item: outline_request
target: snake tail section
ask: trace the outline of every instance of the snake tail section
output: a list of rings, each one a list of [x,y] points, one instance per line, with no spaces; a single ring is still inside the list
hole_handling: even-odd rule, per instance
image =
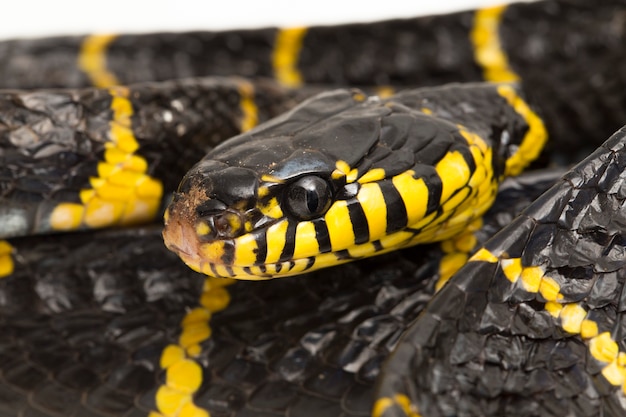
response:
[[[185,176],[166,214],[165,243],[193,269],[212,276],[252,279],[288,276],[417,244],[445,240],[459,234],[482,215],[494,201],[500,181],[506,176],[517,172],[539,155],[547,136],[540,120],[525,103],[514,85],[473,84],[408,91],[385,100],[356,91],[340,90],[314,97],[286,114],[226,142],[214,149]]]
[[[626,356],[623,327],[625,270],[624,250],[626,218],[624,203],[626,188],[623,173],[626,168],[626,131],[625,127],[611,137],[605,144],[574,168],[511,223],[487,242],[432,300],[392,354],[381,382],[377,416],[407,416],[413,412],[430,416],[465,415],[494,415],[554,416],[567,415],[608,416],[623,415],[623,400],[626,389]]]

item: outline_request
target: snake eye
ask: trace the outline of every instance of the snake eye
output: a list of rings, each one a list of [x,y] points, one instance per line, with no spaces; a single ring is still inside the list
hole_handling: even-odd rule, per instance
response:
[[[316,176],[306,176],[291,184],[288,189],[286,195],[286,208],[292,215],[302,220],[308,220],[321,215],[327,211],[330,206],[331,200],[331,191],[327,182],[321,178]]]

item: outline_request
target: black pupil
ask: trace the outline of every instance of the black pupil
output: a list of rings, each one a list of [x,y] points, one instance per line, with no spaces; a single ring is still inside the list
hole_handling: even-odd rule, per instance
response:
[[[287,204],[290,212],[295,216],[302,219],[309,219],[323,214],[328,208],[330,201],[329,188],[326,181],[316,176],[308,176],[300,179],[291,185],[287,198]]]
[[[314,191],[309,190],[305,190],[306,192],[305,198],[307,206],[310,212],[316,212],[318,209],[319,204],[320,200],[318,197],[316,192]]]

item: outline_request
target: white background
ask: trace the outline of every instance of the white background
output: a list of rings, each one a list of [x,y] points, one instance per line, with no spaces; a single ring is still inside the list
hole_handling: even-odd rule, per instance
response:
[[[200,29],[209,30],[270,26],[286,26],[368,21],[398,17],[407,17],[474,8],[503,2],[496,0],[364,0],[360,1],[348,0],[174,0],[1,0],[0,39],[71,34],[122,32],[175,31]]]

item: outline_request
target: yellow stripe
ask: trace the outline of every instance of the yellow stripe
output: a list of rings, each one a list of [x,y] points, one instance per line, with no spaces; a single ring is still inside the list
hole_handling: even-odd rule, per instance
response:
[[[387,209],[384,196],[380,186],[376,183],[366,183],[361,186],[356,198],[361,205],[367,221],[369,230],[369,241],[376,240],[382,237],[386,234],[387,222],[386,223]]]
[[[384,85],[380,86],[376,86],[375,91],[376,95],[383,99],[388,98],[395,94],[396,92],[394,87],[387,85]]]
[[[385,412],[389,409],[394,406],[394,400],[388,397],[382,397],[377,399],[373,407],[372,412],[372,417],[382,417]]]
[[[249,82],[241,80],[243,81],[239,81],[240,107],[242,114],[242,119],[240,125],[241,132],[246,132],[258,124],[258,110],[254,98],[254,86]]]
[[[490,263],[494,263],[498,262],[498,258],[494,255],[488,250],[484,248],[481,248],[469,259],[470,263],[472,261],[477,261],[475,262],[481,261]]]
[[[443,205],[454,193],[468,184],[471,174],[470,170],[461,153],[457,151],[447,152],[448,153],[436,164],[435,168],[440,178],[441,178],[442,186],[440,205]]]
[[[13,247],[8,241],[4,240],[0,240],[0,278],[3,278],[12,274],[14,270],[14,264],[12,256],[13,252]]]
[[[599,332],[599,324],[589,317],[589,313],[581,303],[563,303],[564,296],[560,291],[560,286],[557,281],[547,276],[540,266],[523,266],[520,258],[513,258],[497,257],[488,250],[483,248],[470,259],[471,263],[476,261],[494,263],[494,259],[498,260],[506,277],[513,284],[519,281],[526,291],[540,295],[546,301],[544,309],[559,322],[562,329],[571,334],[579,334],[586,343],[591,356],[598,361],[604,364],[601,373],[609,383],[615,386],[621,386],[622,392],[626,395],[626,352],[620,352],[619,346],[609,331]]]
[[[295,260],[317,255],[319,252],[319,246],[316,235],[315,227],[313,222],[307,221],[299,222],[296,227],[295,244],[293,257]]]
[[[296,87],[302,85],[302,76],[297,67],[297,64],[304,36],[308,28],[302,27],[281,29],[277,32],[272,59],[275,77],[282,84],[289,87]]]
[[[354,245],[355,243],[355,236],[348,209],[346,200],[338,200],[328,210],[324,217],[327,227],[331,245],[331,250],[334,252],[345,249]]]
[[[98,177],[90,178],[91,189],[80,190],[81,203],[61,203],[54,208],[49,220],[52,230],[71,230],[86,226],[92,228],[116,225],[127,225],[150,221],[155,218],[161,203],[162,191],[161,182],[147,175],[148,163],[141,157],[133,153],[140,148],[132,130],[131,119],[133,112],[132,104],[128,98],[129,92],[126,87],[113,87],[109,89],[112,98],[111,103],[112,119],[109,124],[109,141],[105,143],[104,161],[98,164]]]
[[[288,220],[283,220],[267,228],[266,237],[267,255],[264,263],[270,264],[278,262],[286,243],[286,234],[288,226]]]
[[[538,157],[547,140],[547,132],[542,120],[515,91],[510,85],[500,85],[497,90],[500,95],[506,99],[510,106],[525,120],[528,125],[528,130],[515,153],[507,159],[505,169],[505,176],[514,176],[520,174],[527,165]]]
[[[118,35],[105,34],[107,35],[92,35],[85,38],[81,47],[78,58],[78,65],[81,70],[86,73],[93,85],[100,88],[105,88],[120,84],[115,75],[106,68],[106,52],[109,45]]]
[[[233,264],[236,265],[253,265],[256,261],[256,252],[258,249],[258,244],[255,235],[247,233],[236,239],[235,248],[235,254]]]
[[[411,170],[400,174],[392,178],[392,182],[402,199],[407,213],[407,221],[409,226],[413,226],[418,221],[423,219],[426,213],[429,195],[429,191],[427,186],[422,178],[414,178],[414,171]]]
[[[497,6],[479,10],[475,13],[472,31],[469,35],[474,48],[474,58],[476,62],[483,70],[483,75],[485,80],[495,82],[510,82],[519,80],[519,76],[510,68],[507,55],[502,48],[499,30],[503,12],[506,10],[506,6]]]
[[[210,320],[213,314],[226,308],[230,301],[230,296],[225,286],[232,284],[233,280],[209,277],[205,281],[203,291],[199,301],[199,306],[190,310],[181,321],[181,333],[177,344],[171,344],[165,347],[161,354],[160,365],[165,372],[165,382],[157,389],[155,401],[158,411],[151,412],[148,417],[210,417],[210,413],[194,404],[193,396],[203,384],[203,373],[202,366],[195,360],[202,352],[201,344],[211,337],[212,330],[210,326]]]
[[[461,267],[467,263],[470,253],[475,247],[477,243],[477,239],[474,233],[482,227],[482,218],[478,218],[467,227],[467,231],[445,241],[441,242],[441,250],[445,253],[439,263],[439,276],[434,289],[438,292],[443,286]]]
[[[395,406],[401,409],[405,416],[410,417],[421,417],[415,404],[411,402],[407,395],[403,394],[396,394],[392,397],[382,397],[376,400],[372,410],[372,417],[382,417],[385,412]]]

